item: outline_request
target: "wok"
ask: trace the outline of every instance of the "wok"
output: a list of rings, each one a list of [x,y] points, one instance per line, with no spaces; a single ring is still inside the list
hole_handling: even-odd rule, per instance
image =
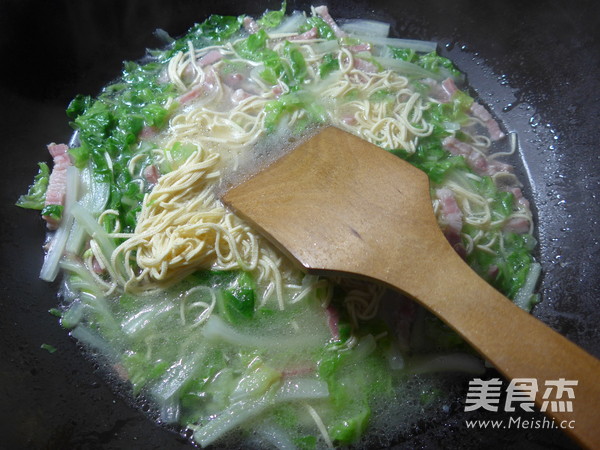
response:
[[[144,415],[145,404],[132,408],[129,401],[109,388],[101,369],[82,357],[77,346],[47,311],[57,304],[56,287],[37,279],[42,260],[43,223],[32,213],[12,206],[20,193],[25,192],[36,170],[35,162],[47,159],[45,143],[67,141],[71,133],[63,110],[76,93],[94,94],[120,71],[122,61],[143,57],[143,49],[161,45],[151,32],[159,27],[180,36],[194,21],[202,21],[209,13],[258,15],[267,8],[278,9],[279,2],[220,1],[219,5],[195,0],[61,1],[0,0],[2,70],[0,74],[2,157],[1,245],[0,372],[0,440],[5,448],[160,448],[165,449],[192,448],[182,436],[152,424]],[[535,205],[539,244],[538,256],[545,272],[539,288],[544,301],[533,310],[537,317],[596,356],[600,356],[600,339],[598,334],[600,291],[600,245],[598,235],[600,180],[599,125],[600,9],[595,1],[518,1],[491,2],[427,0],[412,2],[333,0],[327,2],[334,17],[363,17],[391,22],[394,35],[439,41],[441,51],[468,74],[469,83],[507,128],[518,132],[522,151],[515,160],[527,193]],[[576,448],[562,432],[548,429],[472,430],[465,427],[465,419],[502,419],[503,413],[464,412],[464,394],[451,404],[448,413],[414,426],[411,432],[393,444],[394,448]],[[291,0],[287,8],[307,10],[309,2]],[[39,347],[44,342],[58,348],[53,355]]]

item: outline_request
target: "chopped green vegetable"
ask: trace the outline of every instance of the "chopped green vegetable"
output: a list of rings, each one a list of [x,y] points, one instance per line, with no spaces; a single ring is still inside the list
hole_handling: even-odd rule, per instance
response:
[[[61,220],[64,207],[63,205],[51,204],[50,205],[46,205],[42,210],[41,214],[52,219],[57,222]]]
[[[221,314],[231,323],[238,323],[243,320],[250,319],[254,316],[255,300],[256,299],[254,282],[250,274],[246,272],[242,272],[227,286],[222,288],[219,293],[218,300],[219,309]]]
[[[275,86],[281,79],[292,90],[297,90],[303,83],[307,73],[307,66],[304,57],[297,46],[288,41],[284,44],[282,55],[267,47],[266,43],[269,37],[265,31],[261,29],[247,38],[237,42],[234,46],[237,53],[241,56],[255,62],[262,62],[264,66],[264,70],[260,73],[261,78],[270,84]]]
[[[417,61],[418,57],[415,50],[406,48],[400,48],[389,46],[387,47],[391,51],[393,58],[400,59],[407,62],[414,63]]]
[[[299,109],[303,109],[307,112],[308,120],[306,127],[310,124],[318,124],[325,123],[327,119],[327,113],[323,106],[314,101],[309,94],[290,93],[282,95],[279,99],[269,102],[265,107],[265,117],[264,121],[265,127],[271,133],[285,116]]]
[[[327,381],[334,411],[335,418],[328,430],[332,439],[343,445],[348,445],[356,441],[362,434],[367,426],[371,413],[369,402],[370,396],[376,393],[390,395],[392,391],[392,381],[390,373],[385,367],[385,362],[381,353],[381,348],[377,346],[373,347],[374,341],[372,335],[366,335],[360,340],[355,352],[349,353],[340,353],[334,352],[326,353],[319,362],[318,368],[319,376]]]
[[[336,70],[339,70],[339,63],[338,59],[334,54],[330,53],[325,55],[322,62],[319,67],[319,75],[321,79],[325,79],[330,73]]]
[[[284,47],[284,55],[288,58],[291,73],[287,84],[289,85],[291,90],[299,89],[303,83],[307,75],[307,65],[303,55],[299,49],[298,46],[286,40]]]
[[[41,344],[40,348],[45,350],[52,354],[53,353],[57,351],[57,348],[51,345],[44,343],[45,344]]]
[[[90,153],[89,148],[85,145],[81,145],[81,146],[68,149],[68,152],[75,166],[80,169],[86,167],[90,157]]]
[[[278,26],[282,21],[285,16],[286,9],[287,5],[287,1],[285,0],[282,2],[281,9],[274,11],[265,11],[261,18],[256,21],[261,26],[267,28],[274,28]]]
[[[257,62],[266,58],[274,52],[266,48],[266,42],[268,38],[268,34],[262,29],[244,39],[238,42],[234,46],[234,48],[238,54],[244,58]]]
[[[361,409],[353,416],[344,418],[344,419],[336,423],[329,429],[329,433],[333,441],[347,445],[356,441],[361,437],[368,425],[371,414],[371,410],[365,404],[365,407]]]
[[[449,152],[443,148],[439,141],[433,140],[422,140],[413,154],[401,149],[391,150],[391,153],[404,159],[425,172],[429,177],[433,183],[440,184],[451,173],[456,170],[471,172],[462,156],[454,156]]]
[[[46,163],[40,162],[38,164],[39,168],[39,172],[34,178],[34,182],[29,188],[28,193],[20,196],[16,203],[17,206],[28,209],[35,209],[40,210],[44,209],[46,193],[48,185],[50,172]]]
[[[162,360],[153,361],[153,362],[148,361],[145,355],[137,352],[130,352],[121,359],[121,363],[133,388],[133,395],[137,396],[146,385],[164,375],[170,365],[170,362]]]
[[[485,279],[512,300],[523,284],[534,260],[531,254],[532,248],[535,244],[535,239],[528,235],[496,231],[497,236],[494,243],[490,247],[495,254],[476,248],[467,258],[468,263]],[[475,229],[469,226],[465,226],[465,232],[469,234],[476,233]]]
[[[370,95],[369,100],[369,101],[377,103],[382,102],[393,102],[395,99],[395,93],[388,89],[382,89],[377,91]]]
[[[74,119],[83,114],[91,107],[94,101],[90,96],[86,96],[79,94],[70,102],[67,108],[66,113],[69,118]]]
[[[276,52],[268,49],[262,53],[262,61],[265,69],[260,74],[261,78],[268,83],[272,85],[277,85],[280,79],[284,82],[288,80],[288,74],[289,68]]]
[[[62,317],[62,311],[57,308],[52,308],[47,311],[52,315],[56,317]]]
[[[263,363],[259,358],[255,358],[251,362],[247,370],[243,373],[231,395],[232,401],[246,400],[252,398],[258,398],[264,395],[281,377],[281,373]]]
[[[434,73],[440,73],[441,69],[445,69],[447,71],[453,76],[458,77],[462,77],[462,73],[458,70],[450,60],[444,57],[440,56],[435,52],[431,52],[423,55],[420,55],[418,59],[417,64],[426,69]]]
[[[452,96],[451,101],[446,103],[433,103],[429,109],[425,112],[428,122],[432,123],[435,127],[443,128],[444,123],[455,123],[462,124],[469,120],[469,109],[473,103],[473,98],[461,91],[456,91]]]
[[[160,167],[162,173],[167,173],[178,168],[185,163],[185,161],[195,152],[199,150],[195,144],[187,143],[175,142],[171,148],[164,151],[169,154],[172,164],[170,164],[165,160]]]
[[[413,49],[397,48],[388,45],[388,47],[394,58],[413,63],[435,74],[445,73],[449,76],[459,79],[463,77],[462,73],[458,70],[450,60],[437,54],[436,52],[432,52],[424,54],[417,54]]]
[[[231,16],[211,15],[207,20],[198,26],[196,28],[202,36],[217,42],[221,42],[228,39],[239,30],[243,22],[243,16]]]
[[[129,162],[135,152],[139,134],[144,127],[162,128],[165,124],[170,110],[164,107],[167,100],[176,94],[172,85],[158,82],[158,76],[162,65],[153,62],[142,65],[129,62],[124,65],[123,77],[120,81],[106,87],[96,101],[78,95],[72,102],[68,110],[70,115],[74,120],[73,125],[79,132],[80,147],[69,150],[77,167],[83,167],[90,160],[95,179],[111,184],[109,204],[111,209],[119,210],[119,217],[111,216],[104,222],[107,229],[113,229],[117,219],[124,225],[124,232],[135,228],[136,216],[141,207],[141,202],[144,193],[139,190],[139,185],[131,183],[132,178],[127,168]]]

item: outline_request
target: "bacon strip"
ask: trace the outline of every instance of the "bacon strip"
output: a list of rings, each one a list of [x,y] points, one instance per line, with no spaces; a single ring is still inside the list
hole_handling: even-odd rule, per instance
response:
[[[524,218],[517,217],[511,219],[504,225],[503,230],[508,232],[512,232],[520,234],[524,234],[528,232],[530,228],[530,223],[528,219]]]
[[[362,43],[364,44],[360,44],[349,46],[347,47],[349,51],[353,53],[368,52],[371,50],[371,45],[367,43]]]
[[[68,146],[65,144],[58,144],[52,143],[47,146],[49,152],[53,158],[53,168],[49,178],[49,184],[46,192],[45,205],[64,205],[66,190],[66,178],[67,168],[72,164],[68,152]],[[53,230],[58,227],[59,222],[48,216],[42,216],[47,223],[47,227]]]
[[[157,183],[159,178],[160,178],[160,173],[157,167],[153,164],[151,164],[146,167],[143,172],[144,177],[148,182],[152,184],[156,184]]]
[[[510,165],[495,161],[489,161],[472,146],[464,142],[460,141],[453,136],[449,136],[442,141],[443,147],[454,155],[460,156],[464,156],[467,163],[478,175],[493,175],[502,172],[509,172],[513,169]]]
[[[217,76],[212,67],[206,72],[206,76],[204,82],[194,87],[189,91],[181,95],[177,100],[180,104],[184,104],[193,100],[203,95],[207,95],[212,92],[215,88],[216,81]]]
[[[250,16],[246,16],[243,20],[243,25],[245,30],[251,34],[258,32],[260,27],[259,26],[257,22],[251,17]]]
[[[500,129],[499,124],[493,118],[489,112],[481,105],[477,103],[473,103],[470,109],[474,116],[479,119],[484,123],[488,130],[490,137],[494,142],[504,137],[505,135]]]
[[[241,88],[238,88],[232,93],[231,98],[232,102],[238,104],[244,100],[252,96],[252,94],[248,92]]]
[[[314,39],[318,37],[318,31],[316,27],[314,27],[309,30],[301,34],[294,35],[286,38],[286,40],[290,41],[303,40],[309,40]]]
[[[329,305],[326,309],[327,321],[332,337],[337,340],[340,336],[339,331],[339,314],[336,308],[331,305]]]
[[[158,133],[158,129],[156,127],[150,126],[144,126],[140,132],[139,134],[139,138],[143,140],[152,138],[153,137]]]
[[[355,58],[354,61],[354,66],[355,68],[368,73],[377,73],[378,71],[378,67],[373,64],[372,63],[367,61],[360,58]]]
[[[447,78],[443,81],[442,81],[441,85],[444,91],[447,95],[448,97],[448,101],[449,101],[454,93],[458,91],[458,89],[453,79],[451,78]]]
[[[464,256],[465,250],[460,235],[463,224],[463,214],[459,207],[453,192],[447,188],[436,189],[436,196],[439,200],[440,204],[440,223],[443,229],[444,234],[451,245],[461,256]]]
[[[512,193],[514,195],[516,203],[523,206],[526,208],[529,208],[530,206],[529,200],[524,197],[522,192],[520,188],[518,187],[511,187],[511,188],[507,190]]]
[[[430,78],[425,79],[421,80],[422,82],[430,87],[429,95],[433,98],[441,103],[449,103],[451,100],[453,95],[458,89],[453,79],[449,77],[440,83],[435,80]]]
[[[462,219],[463,216],[453,193],[449,188],[441,188],[436,190],[436,195],[440,202],[441,210],[441,219],[444,224],[458,234],[459,234],[462,229],[463,222]]]
[[[223,56],[218,50],[212,50],[207,53],[198,59],[198,64],[202,67],[204,67],[208,65],[211,65],[220,60],[224,57]]]

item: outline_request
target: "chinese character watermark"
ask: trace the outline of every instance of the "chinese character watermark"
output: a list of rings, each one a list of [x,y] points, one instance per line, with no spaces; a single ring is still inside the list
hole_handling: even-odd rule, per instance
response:
[[[531,412],[533,411],[535,395],[538,389],[537,379],[529,378],[514,378],[509,384],[507,391],[507,395],[505,403],[505,411],[510,412],[516,411],[512,403],[517,403],[524,411]]]
[[[546,380],[543,385],[544,389],[539,386],[537,378],[516,378],[511,380],[506,389],[506,398],[504,404],[504,411],[513,412],[518,409],[528,412],[534,411],[534,401],[537,393],[541,392],[543,401],[540,408],[542,412],[573,412],[573,400],[575,396],[574,387],[578,385],[578,381],[561,378],[557,380]],[[469,382],[469,387],[466,400],[465,411],[473,411],[481,408],[495,413],[499,408],[502,389],[502,382],[498,377],[487,380],[476,378]]]
[[[474,379],[469,382],[469,391],[467,394],[467,404],[465,407],[465,411],[472,411],[481,408],[483,408],[489,411],[498,411],[498,405],[500,401],[502,382],[499,378],[494,378],[490,380]]]
[[[546,381],[545,386],[548,386],[542,396],[543,401],[540,409],[543,413],[548,410],[548,406],[550,405],[550,412],[573,412],[573,407],[571,399],[575,398],[574,390],[573,387],[578,385],[578,380],[568,380],[561,378],[557,380],[550,380]],[[571,400],[562,400],[564,395]]]

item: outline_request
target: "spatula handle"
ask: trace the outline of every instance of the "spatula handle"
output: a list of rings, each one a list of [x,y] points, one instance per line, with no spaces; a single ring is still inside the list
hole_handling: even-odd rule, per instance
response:
[[[600,402],[600,361],[589,354],[514,304],[479,277],[449,246],[429,257],[426,268],[419,269],[430,271],[430,283],[418,283],[411,287],[410,294],[447,322],[477,350],[489,360],[499,372],[510,379],[521,378],[536,379],[538,387],[534,403],[554,419],[557,424],[584,446],[590,448],[600,448],[600,424],[598,420],[598,406]],[[565,380],[578,382],[573,388],[575,398],[568,398],[565,393],[560,400],[571,402],[572,411],[555,411],[556,407],[551,408],[548,400],[557,399],[556,392],[549,398],[543,398],[546,391],[545,382],[555,380]],[[388,284],[407,287],[406,278],[396,285],[393,279],[394,275],[390,273],[386,276]],[[395,274],[404,279],[406,274]]]
[[[327,275],[355,275],[383,281],[419,301],[457,331],[508,378],[535,378],[538,384],[561,379],[578,381],[572,412],[549,412],[558,421],[574,421],[574,428],[567,430],[584,446],[600,448],[600,427],[597,423],[597,406],[600,402],[600,362],[510,302],[472,271],[448,243],[441,231],[433,211],[429,180],[426,174],[397,157],[349,133],[330,127],[310,139],[254,177],[228,192],[222,200],[289,256],[313,273]],[[537,406],[542,407],[544,390],[539,390],[536,397]]]

